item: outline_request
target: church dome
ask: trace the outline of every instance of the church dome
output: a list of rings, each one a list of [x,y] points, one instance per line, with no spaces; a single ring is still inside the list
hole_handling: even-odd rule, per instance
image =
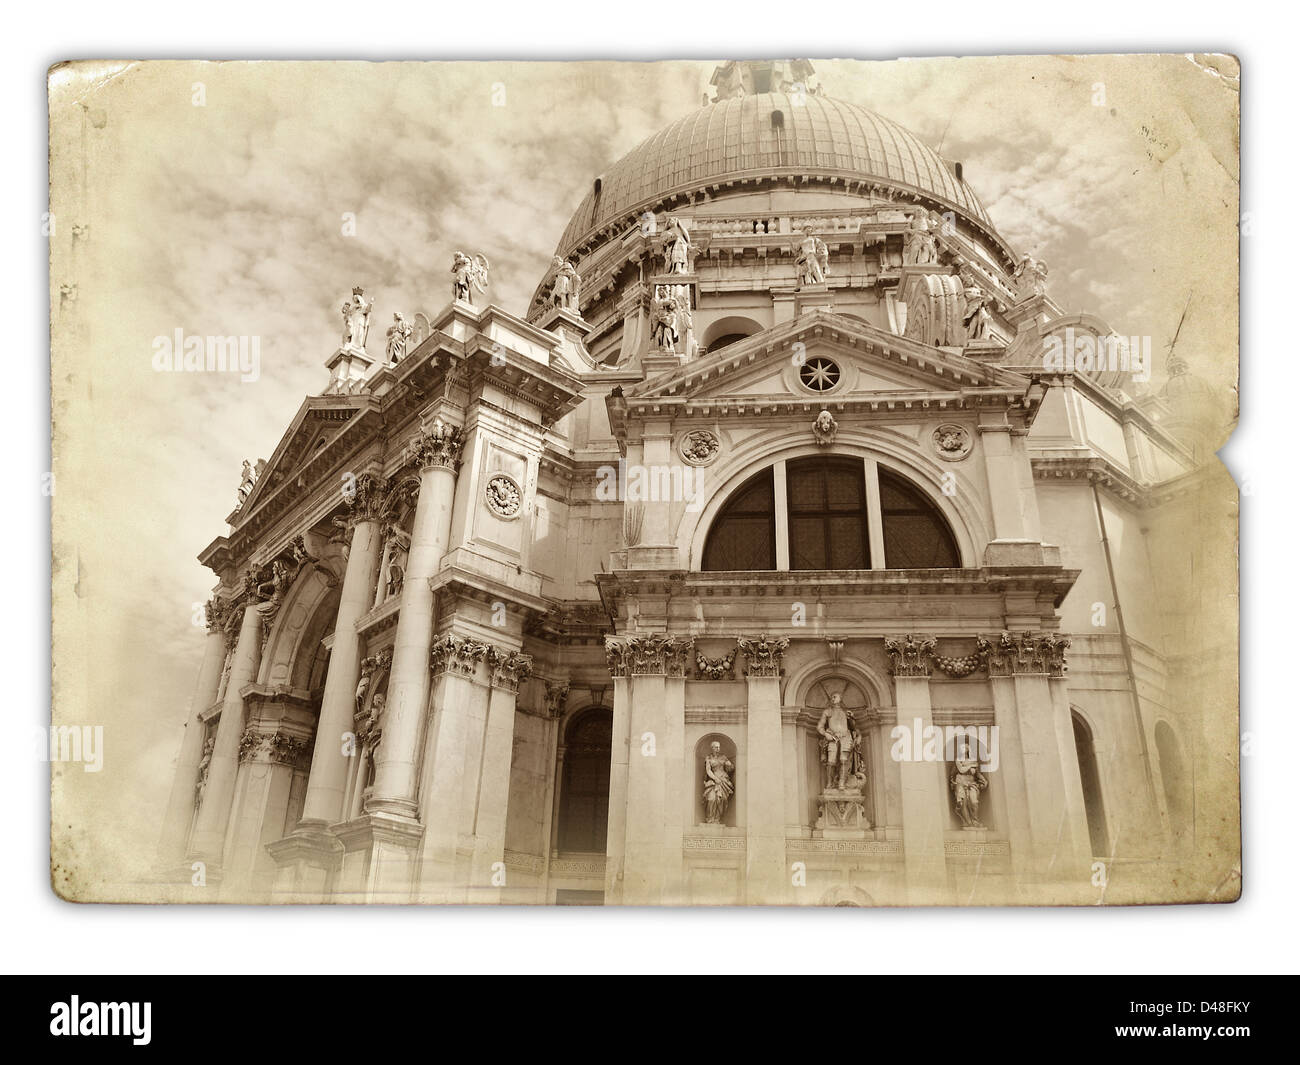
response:
[[[604,227],[632,221],[666,199],[723,182],[752,177],[816,176],[878,183],[905,195],[934,200],[940,210],[952,209],[991,233],[992,227],[984,208],[970,188],[938,154],[905,129],[857,105],[820,95],[767,92],[720,100],[687,115],[641,143],[598,177],[568,224],[556,253],[568,257]]]

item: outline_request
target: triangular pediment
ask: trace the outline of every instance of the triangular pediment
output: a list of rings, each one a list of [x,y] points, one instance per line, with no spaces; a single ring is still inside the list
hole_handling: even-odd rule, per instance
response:
[[[675,398],[698,400],[793,398],[804,400],[832,399],[864,399],[879,395],[967,392],[981,390],[1024,389],[1029,382],[1023,375],[973,360],[952,349],[936,348],[896,335],[865,322],[828,311],[817,311],[775,326],[627,389],[627,399]],[[829,360],[837,381],[820,393],[800,377],[800,366],[808,365],[815,384],[826,384],[819,360]]]
[[[274,494],[276,488],[311,463],[314,458],[326,450],[368,401],[361,397],[309,397],[303,404],[260,473],[252,490],[237,512],[241,521],[251,515],[266,498]]]

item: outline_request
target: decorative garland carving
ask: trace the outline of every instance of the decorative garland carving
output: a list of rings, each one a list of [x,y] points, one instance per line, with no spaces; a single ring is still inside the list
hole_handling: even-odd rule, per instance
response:
[[[789,645],[789,639],[784,637],[774,638],[764,634],[751,639],[742,637],[737,639],[737,646],[746,659],[747,666],[746,677],[780,677],[782,658]]]
[[[962,678],[972,674],[981,668],[984,664],[984,657],[978,652],[972,655],[957,657],[947,657],[932,653],[930,657],[933,665],[943,673],[956,678]]]
[[[710,658],[697,650],[696,659],[697,679],[706,680],[734,680],[734,664],[737,648],[732,648],[727,654],[719,658]]]

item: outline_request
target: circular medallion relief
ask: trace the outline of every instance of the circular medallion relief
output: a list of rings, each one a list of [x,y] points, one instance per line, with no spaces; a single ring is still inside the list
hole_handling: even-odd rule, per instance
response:
[[[830,358],[818,356],[807,360],[799,369],[799,380],[804,387],[815,392],[826,392],[832,390],[839,382],[841,375],[840,367]]]
[[[517,482],[506,474],[497,474],[488,479],[485,489],[485,499],[488,507],[497,517],[508,518],[517,517],[521,508],[522,492]]]
[[[710,430],[693,430],[684,436],[679,445],[679,453],[687,463],[696,466],[705,466],[711,464],[717,457],[720,445],[717,437]]]
[[[960,425],[942,425],[935,429],[932,437],[934,448],[940,457],[952,461],[963,459],[970,453],[972,442],[971,433]]]

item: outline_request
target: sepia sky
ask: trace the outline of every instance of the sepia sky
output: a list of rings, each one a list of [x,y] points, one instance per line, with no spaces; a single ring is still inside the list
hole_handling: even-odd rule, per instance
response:
[[[235,501],[241,460],[269,457],[304,397],[327,385],[324,361],[340,343],[340,305],[355,283],[375,299],[369,347],[378,356],[393,311],[433,313],[448,301],[451,252],[483,252],[492,263],[491,302],[522,315],[569,217],[596,175],[648,136],[699,105],[715,63],[113,63],[64,68],[53,75],[54,182],[76,183],[90,227],[74,259],[56,257],[50,282],[56,295],[68,276],[77,281],[78,349],[58,346],[63,322],[55,306],[54,453],[67,459],[54,504],[56,564],[76,554],[77,593],[93,617],[95,638],[54,663],[75,676],[61,721],[105,725],[105,770],[77,777],[73,793],[86,810],[78,836],[81,857],[110,880],[133,875],[151,856],[197,671],[204,631],[191,617],[215,582],[194,556],[219,534]],[[1150,336],[1158,364],[1190,298],[1178,352],[1224,390],[1235,382],[1238,164],[1236,66],[1230,59],[1177,57],[984,58],[867,63],[813,59],[823,90],[898,122],[965,167],[965,176],[1010,246],[1047,261],[1049,293],[1067,310],[1097,313],[1123,336]],[[159,373],[152,368],[153,338],[185,334],[260,337],[261,376]],[[342,234],[348,212],[355,214],[355,236]],[[497,84],[505,87],[505,106],[492,104]]]

